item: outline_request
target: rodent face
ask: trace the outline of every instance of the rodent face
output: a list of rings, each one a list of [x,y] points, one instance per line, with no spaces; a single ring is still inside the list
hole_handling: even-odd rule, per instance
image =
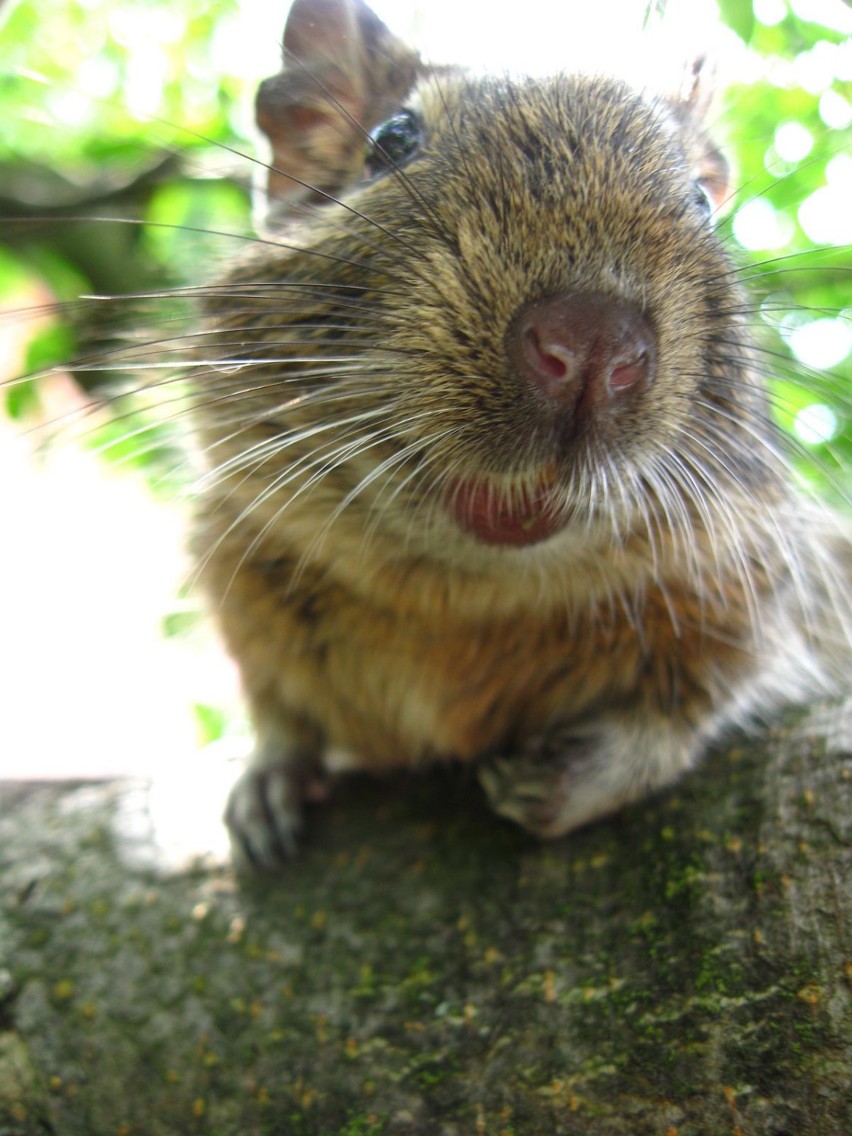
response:
[[[633,530],[693,525],[759,480],[766,493],[769,446],[760,444],[762,395],[753,387],[733,271],[712,230],[696,184],[706,141],[681,123],[668,102],[646,99],[614,80],[567,78],[517,83],[449,78],[425,80],[411,101],[422,123],[422,143],[407,165],[360,186],[298,230],[291,250],[289,234],[231,274],[234,288],[214,317],[240,336],[240,357],[260,360],[232,375],[211,375],[210,388],[239,397],[239,431],[223,443],[215,402],[208,403],[201,429],[221,462],[236,458],[228,491],[246,511],[251,530],[287,535],[304,502],[307,525],[369,537],[384,558],[407,554],[502,572],[520,557],[545,557],[590,544],[623,541]]]

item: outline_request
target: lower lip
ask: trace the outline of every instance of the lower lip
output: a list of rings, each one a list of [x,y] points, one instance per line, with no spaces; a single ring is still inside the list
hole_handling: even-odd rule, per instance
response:
[[[458,526],[486,544],[502,546],[524,547],[544,541],[566,526],[567,520],[564,510],[559,510],[553,472],[548,470],[535,486],[508,494],[488,482],[472,478],[457,480],[451,488],[448,499],[452,514]]]

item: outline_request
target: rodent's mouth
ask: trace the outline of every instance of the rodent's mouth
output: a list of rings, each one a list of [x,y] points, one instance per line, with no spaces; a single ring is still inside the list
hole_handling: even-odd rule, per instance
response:
[[[486,479],[474,477],[457,479],[452,482],[447,498],[452,515],[460,528],[487,544],[519,547],[539,543],[564,528],[568,519],[565,509],[560,506],[555,467],[552,462],[541,473],[534,483],[527,485],[504,487]]]

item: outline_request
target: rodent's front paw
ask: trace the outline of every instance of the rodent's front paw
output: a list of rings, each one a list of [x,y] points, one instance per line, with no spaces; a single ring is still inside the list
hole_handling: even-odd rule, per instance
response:
[[[231,789],[224,818],[229,832],[234,862],[239,867],[270,870],[279,866],[294,854],[301,825],[301,795],[292,769],[282,765],[246,769]]]
[[[551,736],[532,740],[526,750],[516,754],[492,756],[479,766],[478,777],[494,810],[542,839],[553,839],[604,816],[676,779],[691,764],[699,741],[696,733],[679,723],[625,715],[555,731]]]
[[[582,821],[569,824],[564,823],[563,816],[569,806],[571,780],[569,755],[563,753],[557,758],[540,754],[492,757],[480,765],[478,771],[479,779],[492,807],[497,814],[515,822],[532,834],[542,839],[559,836]]]

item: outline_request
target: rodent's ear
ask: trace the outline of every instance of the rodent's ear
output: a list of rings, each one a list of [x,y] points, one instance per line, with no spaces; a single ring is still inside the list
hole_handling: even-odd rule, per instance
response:
[[[319,200],[336,193],[361,174],[366,150],[365,133],[396,111],[422,68],[418,55],[396,38],[363,0],[294,0],[284,32],[282,72],[262,82],[256,98],[256,121],[271,143],[272,157],[266,188],[270,206],[298,201]]]
[[[715,96],[715,69],[706,55],[699,55],[690,60],[684,67],[680,89],[672,101],[673,109],[676,117],[692,140],[693,159],[694,165],[693,176],[701,185],[715,210],[719,209],[728,197],[730,186],[730,168],[725,156],[715,143],[705,127]]]
[[[715,93],[715,69],[706,55],[699,55],[688,61],[684,68],[678,100],[695,126],[705,122]]]

